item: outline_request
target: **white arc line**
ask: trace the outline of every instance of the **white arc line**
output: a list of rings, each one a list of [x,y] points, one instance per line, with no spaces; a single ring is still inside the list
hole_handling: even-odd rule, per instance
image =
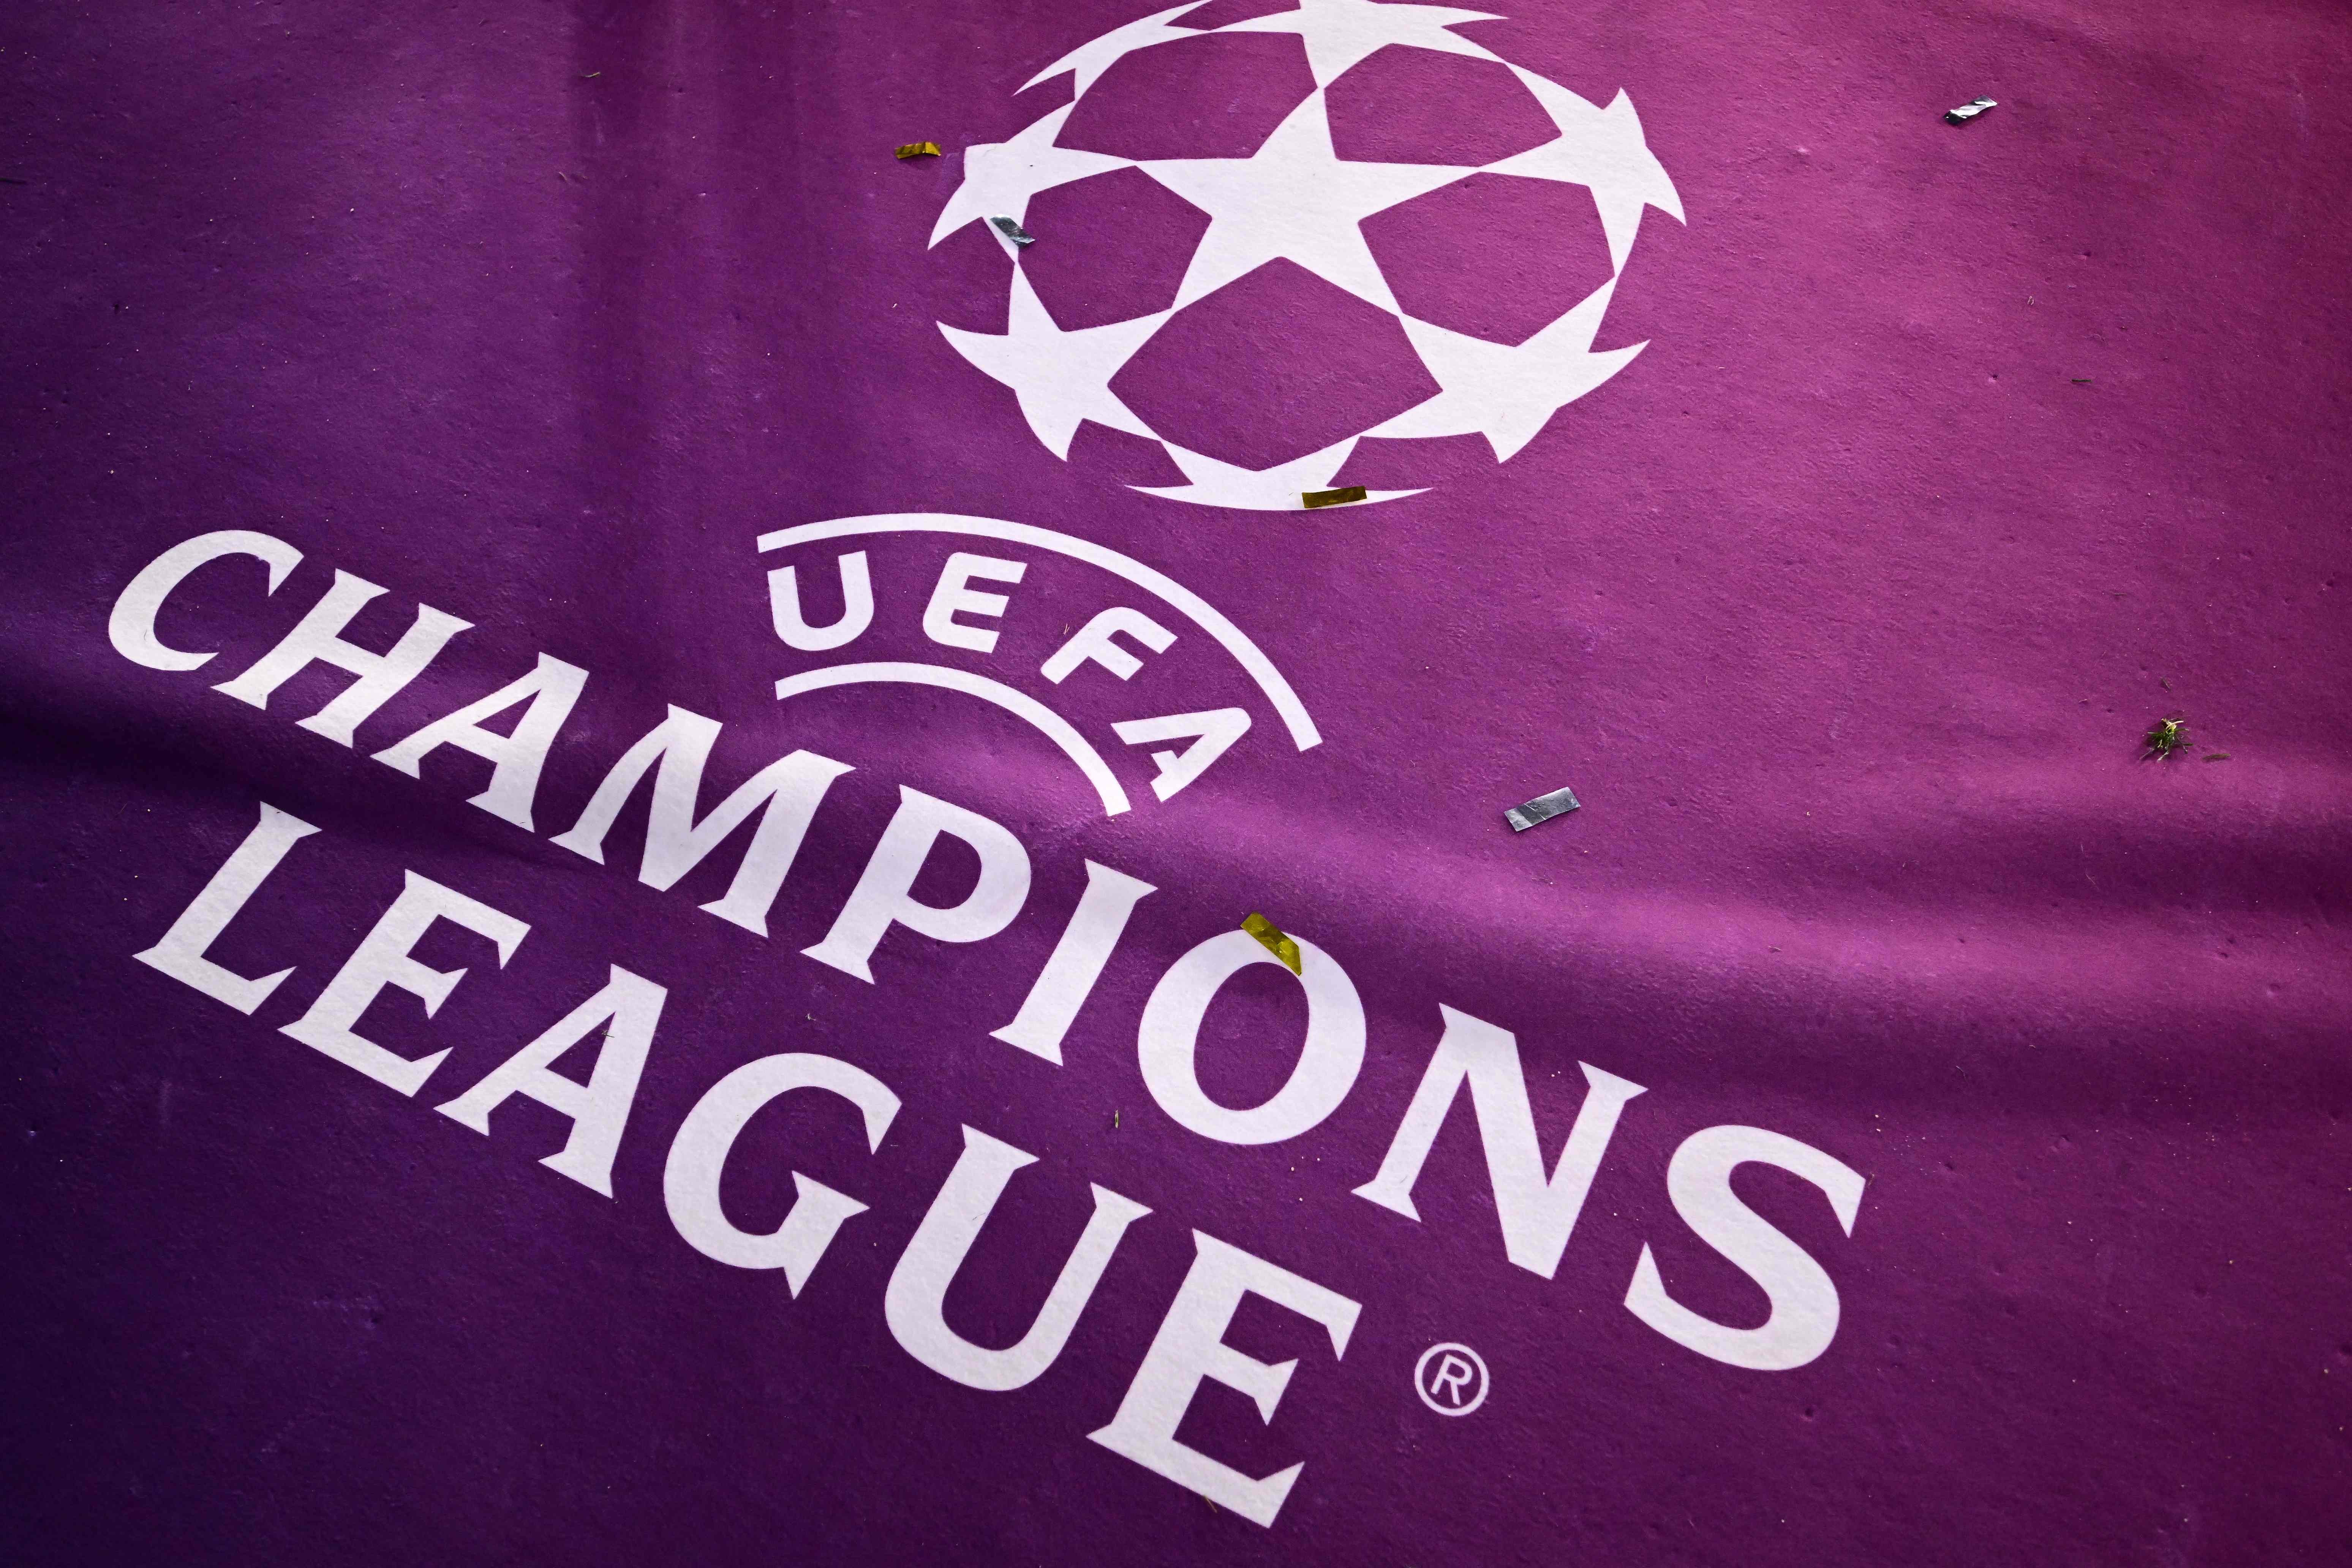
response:
[[[919,663],[875,662],[828,667],[787,677],[775,683],[777,700],[829,688],[870,683],[924,685],[967,694],[994,704],[1036,728],[1062,750],[1097,789],[1108,816],[1124,814],[1131,803],[1106,761],[1067,721],[1034,699],[1010,687],[967,671]]]
[[[1227,650],[1265,693],[1302,752],[1320,743],[1319,731],[1293,688],[1263,651],[1230,620],[1197,595],[1159,572],[1100,544],[1033,525],[954,514],[879,514],[800,525],[760,535],[756,547],[762,552],[824,540],[875,533],[905,532],[962,533],[1048,549],[1116,574],[1155,595],[1192,620]]]

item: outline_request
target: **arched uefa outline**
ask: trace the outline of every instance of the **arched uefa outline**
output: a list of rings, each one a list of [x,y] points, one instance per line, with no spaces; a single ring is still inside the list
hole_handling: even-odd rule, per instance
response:
[[[1464,1343],[1447,1342],[1430,1346],[1417,1361],[1413,1374],[1414,1387],[1423,1404],[1438,1414],[1448,1416],[1463,1416],[1473,1413],[1483,1405],[1491,1387],[1491,1378],[1483,1358]],[[1465,1403],[1459,1405],[1442,1405],[1431,1395],[1425,1374],[1433,1359],[1447,1352],[1466,1358],[1478,1375],[1477,1393]]]
[[[1036,526],[959,514],[909,513],[869,515],[800,525],[760,535],[756,547],[762,553],[824,540],[892,532],[962,533],[1049,550],[1118,575],[1151,593],[1188,617],[1226,648],[1266,696],[1302,752],[1320,742],[1319,731],[1293,688],[1262,650],[1220,611],[1165,574],[1099,544]]]
[[[1268,657],[1224,615],[1168,575],[1100,544],[1033,525],[954,513],[875,514],[799,525],[759,535],[756,548],[763,553],[835,539],[893,533],[943,533],[985,538],[1050,551],[1117,575],[1157,597],[1203,630],[1231,655],[1267,699],[1300,752],[1320,743],[1319,731],[1294,689]],[[1036,700],[996,681],[950,667],[892,662],[846,664],[805,671],[776,682],[778,699],[833,687],[870,683],[926,685],[961,692],[990,702],[1036,728],[1080,769],[1102,799],[1107,816],[1121,815],[1130,803],[1107,763],[1068,721]]]
[[[1026,721],[1050,740],[1075,763],[1097,791],[1108,816],[1129,811],[1131,802],[1102,755],[1066,720],[1035,699],[1005,685],[963,670],[919,663],[878,662],[827,667],[779,679],[774,689],[778,700],[831,687],[870,683],[925,685],[976,696]]]

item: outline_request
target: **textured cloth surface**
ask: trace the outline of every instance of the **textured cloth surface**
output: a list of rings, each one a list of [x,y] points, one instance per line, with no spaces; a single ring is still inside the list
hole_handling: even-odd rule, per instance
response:
[[[0,1076],[0,1556],[13,1563],[2316,1563],[2352,1541],[2352,25],[2335,3],[1534,3],[1458,32],[1599,107],[1623,89],[1685,221],[1653,205],[1591,347],[1647,346],[1506,460],[1477,435],[1367,441],[1295,488],[1423,493],[1310,512],[1191,504],[1163,448],[1097,418],[1063,457],[941,324],[1010,336],[1011,252],[979,222],[931,237],[969,169],[1073,94],[1036,72],[1142,14],[1117,0],[1057,5],[18,3],[0,15],[0,924],[12,1065]],[[1109,384],[1154,430],[1255,473],[1419,404],[1394,321],[1271,260],[1137,356]],[[748,826],[665,889],[642,850],[650,773],[602,847],[558,846],[628,749],[676,708],[718,721],[698,810],[796,748],[849,765],[823,793],[762,935],[700,910],[728,896]],[[1601,229],[1554,216],[1558,185],[1498,174],[1363,229],[1406,305],[1514,342],[1611,274]],[[794,1172],[863,1209],[796,1290],[689,1243],[678,1131],[716,1083],[756,1058],[824,1056],[870,1075],[899,1102],[878,1142],[848,1100],[803,1090],[744,1124],[718,1181],[724,1213],[747,1234],[793,1212]],[[1092,1217],[1091,1187],[1142,1205],[1056,1353],[1011,1388],[943,1372],[890,1282],[950,1175],[992,1140],[1034,1155],[946,1287],[944,1322],[982,1351],[1013,1346]],[[1244,1479],[1303,1467],[1268,1524],[1091,1435],[1149,1403],[1170,1312],[1236,1247],[1354,1306],[1347,1331],[1261,1289],[1212,1325],[1238,1356],[1297,1365],[1276,1403],[1223,1382],[1179,1389],[1177,1446]],[[436,1113],[599,991],[617,967],[667,993],[611,1162],[609,1194],[544,1163],[576,1137],[570,1114],[518,1096],[488,1118]],[[869,978],[805,952],[823,943],[922,798],[1000,825],[1029,868],[995,934],[889,928]],[[1214,227],[1131,167],[1038,195],[1020,266],[1063,322],[1116,321],[1154,289],[1153,245]],[[529,928],[507,953],[446,919],[414,962],[466,974],[432,1015],[385,989],[352,1027],[404,1060],[448,1051],[407,1094],[284,1031],[322,1015],[330,980],[417,877]],[[1299,34],[1222,34],[1224,76],[1108,76],[1066,141],[1229,157],[1264,139]],[[348,743],[303,727],[353,676],[313,665],[261,710],[215,689],[249,668],[327,595],[338,571],[383,588],[350,636],[380,652],[429,605],[468,623]],[[1506,1247],[1514,1126],[1503,1090],[1454,1103],[1410,1191],[1413,1216],[1368,1198],[1443,1037],[1509,1031],[1541,1168],[1513,1190],[1524,1220],[1593,1132],[1573,1226]],[[403,771],[378,758],[542,657],[588,673],[546,748],[528,824],[476,805],[486,758],[446,745]],[[1488,124],[1445,109],[1456,56],[1384,60],[1329,90],[1335,142],[1400,164],[1507,154],[1525,104]],[[1750,1163],[1729,1188],[1829,1289],[1780,1303],[1695,1226],[1696,1134],[1748,1126],[1793,1141],[1864,1184],[1846,1225],[1817,1173]],[[923,512],[1015,523],[1114,552],[1200,596],[1294,689],[1319,742],[1299,745],[1262,680],[1171,599],[1050,546],[966,530],[759,545],[761,535],[831,520]],[[247,980],[293,971],[247,1013],[133,954],[153,952],[268,805],[320,830],[289,846],[204,960]],[[1003,1030],[1063,942],[1090,863],[1155,889],[1055,1038],[1059,1066]],[[153,636],[202,668],[157,668],[120,652],[109,622],[127,584],[181,542],[250,530],[300,553],[269,594],[251,557],[204,565],[162,600]],[[1803,1365],[1764,1371],[1692,1348],[1626,1306],[1645,1268],[1681,1309],[1733,1331],[1834,1303],[1833,1334]],[[1294,979],[1268,953],[1237,964],[1174,1066],[1150,1019],[1182,961],[1260,911],[1307,953]],[[1039,705],[1103,761],[1129,809],[1108,811],[1076,751],[970,685],[775,683],[852,662],[952,669]],[[841,615],[863,551],[873,624],[836,649],[789,647],[769,574],[787,565],[812,626]],[[931,842],[908,899],[938,910],[987,890],[990,850]],[[1174,632],[1150,649],[1130,629],[1118,658],[1040,674],[1081,627],[1116,606]],[[1237,710],[1248,728],[1163,801],[1199,726],[1130,742],[1113,726]],[[1250,1143],[1202,1131],[1286,1086],[1335,1096]],[[1452,1416],[1424,1352],[1469,1347],[1483,1404]],[[1023,563],[927,622],[954,554]],[[1583,809],[1515,834],[1502,813],[1570,785]],[[615,1056],[616,1027],[561,1060],[572,1078]],[[2187,719],[2189,748],[2144,760],[2158,720]]]

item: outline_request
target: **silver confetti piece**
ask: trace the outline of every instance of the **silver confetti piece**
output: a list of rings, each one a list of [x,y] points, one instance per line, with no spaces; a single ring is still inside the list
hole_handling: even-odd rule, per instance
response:
[[[1016,246],[1025,247],[1034,243],[1034,237],[1027,232],[1018,222],[1008,216],[995,216],[989,221]]]
[[[1997,105],[1997,101],[1988,98],[1980,98],[1947,111],[1943,117],[1949,124],[1964,124]]]
[[[1546,820],[1580,808],[1580,804],[1569,788],[1564,787],[1534,798],[1519,805],[1509,808],[1504,813],[1507,822],[1515,832],[1523,832]]]

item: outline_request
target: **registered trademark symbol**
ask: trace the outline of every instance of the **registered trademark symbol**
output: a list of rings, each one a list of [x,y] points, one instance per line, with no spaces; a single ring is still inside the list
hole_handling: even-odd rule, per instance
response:
[[[1487,1369],[1482,1358],[1465,1344],[1444,1342],[1431,1346],[1420,1358],[1414,1369],[1414,1385],[1423,1402],[1432,1410],[1447,1416],[1465,1416],[1480,1407],[1488,1394],[1489,1381]]]

